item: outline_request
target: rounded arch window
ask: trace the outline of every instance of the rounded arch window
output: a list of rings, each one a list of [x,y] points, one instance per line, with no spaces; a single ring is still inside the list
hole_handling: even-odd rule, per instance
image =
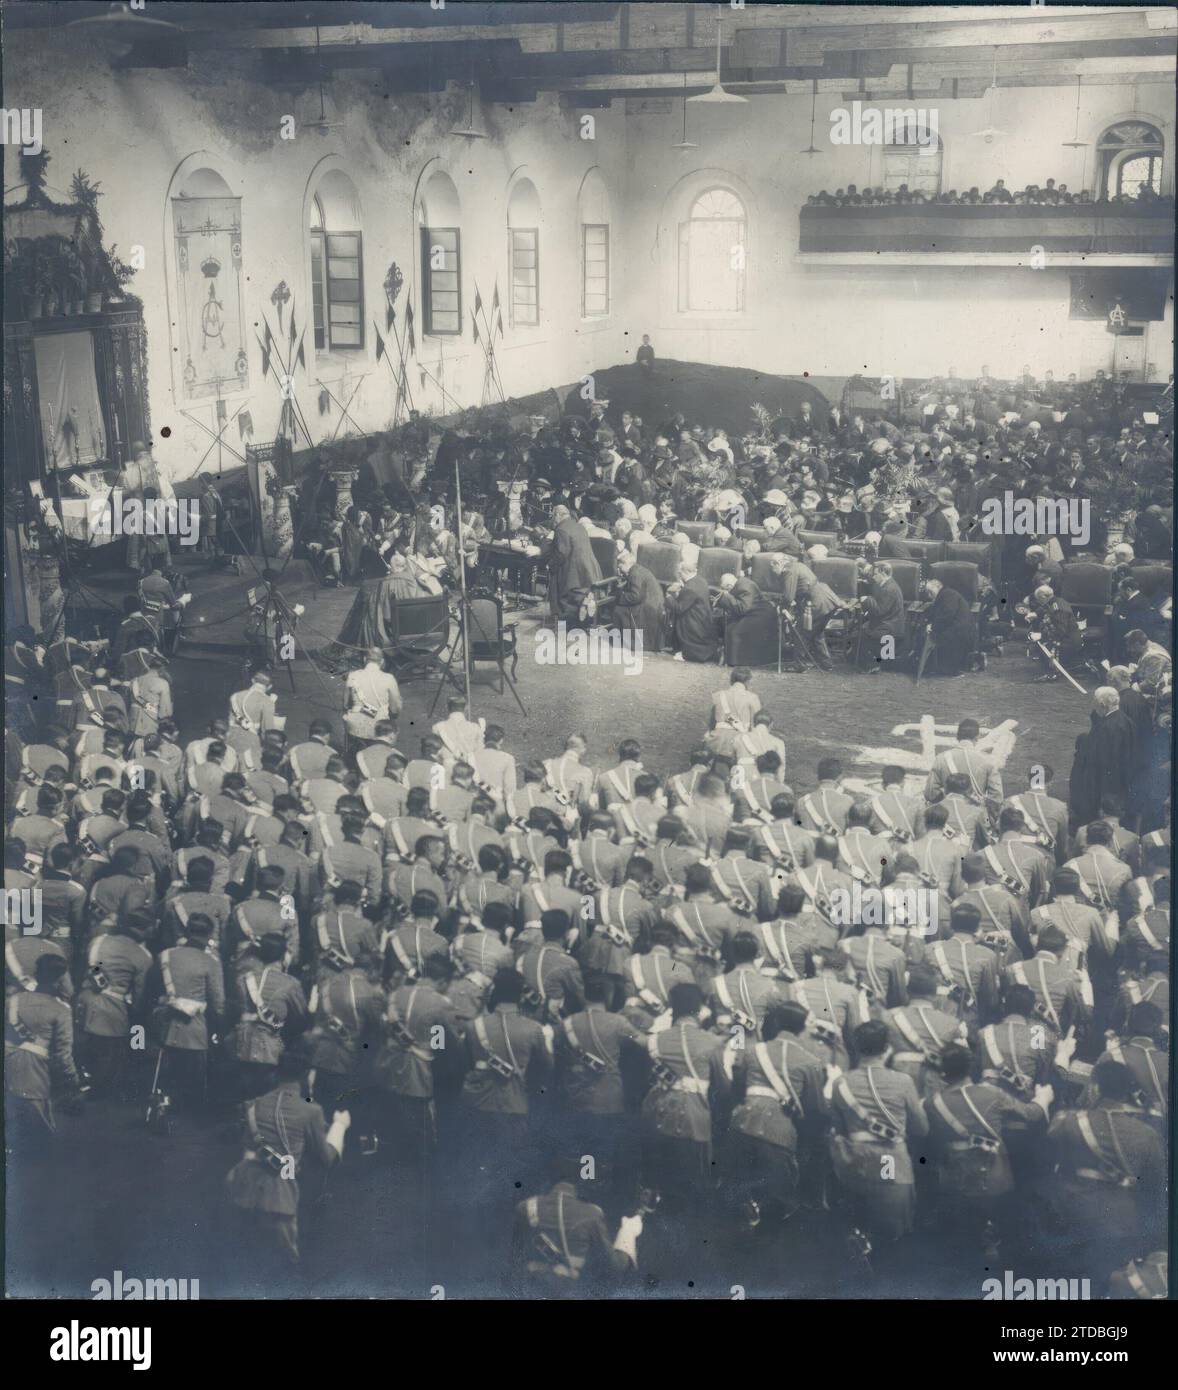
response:
[[[583,318],[605,317],[609,314],[611,301],[610,274],[610,234],[611,214],[608,191],[599,170],[591,169],[582,183],[578,200],[581,260],[581,313]]]
[[[421,243],[422,308],[425,334],[455,336],[460,334],[462,316],[460,203],[455,185],[448,175],[439,170],[430,176],[420,197],[418,209]]]
[[[1102,168],[1102,194],[1105,199],[1124,198],[1138,199],[1147,194],[1161,195],[1164,141],[1160,130],[1151,123],[1143,121],[1121,121],[1108,128],[1102,135],[1097,146]]]
[[[352,181],[340,170],[330,170],[319,180],[310,204],[308,232],[310,244],[311,285],[314,325],[314,342],[317,350],[362,348],[364,343],[363,272],[363,248],[359,199]]]
[[[743,201],[731,189],[715,186],[699,194],[691,204],[686,219],[679,224],[679,311],[713,313],[738,313],[744,311],[747,261],[747,216]]]
[[[539,263],[541,208],[537,191],[530,179],[522,178],[513,186],[508,203],[508,241],[510,302],[510,320],[513,326],[536,326],[539,322]]]

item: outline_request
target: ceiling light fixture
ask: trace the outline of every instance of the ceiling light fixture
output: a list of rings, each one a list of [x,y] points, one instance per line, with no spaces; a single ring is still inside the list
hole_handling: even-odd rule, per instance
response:
[[[469,97],[468,119],[466,128],[452,128],[449,134],[469,139],[479,139],[488,138],[487,133],[474,127],[474,104],[476,84],[473,78],[468,84]]]
[[[815,77],[812,87],[812,102],[810,132],[810,142],[808,147],[798,153],[808,155],[813,155],[821,152],[814,144],[815,117],[816,113],[817,80]]]
[[[684,99],[694,103],[719,104],[747,104],[747,98],[727,91],[721,84],[721,46],[722,14],[718,9],[716,33],[716,81],[708,92]]]
[[[971,133],[972,137],[981,138],[987,143],[993,143],[994,137],[1006,133],[991,123],[979,130]],[[998,49],[995,45],[993,60],[993,75],[991,85],[982,96],[987,97],[991,91],[996,92],[998,88],[997,61]],[[988,112],[992,119],[994,98],[991,98],[988,107]]]
[[[686,108],[687,102],[686,91],[688,75],[685,71],[683,75],[684,93],[682,108],[682,132],[681,141],[673,145],[673,149],[686,150],[698,148],[696,143],[687,140],[687,115]]]
[[[1076,95],[1075,126],[1073,140],[1066,142],[1062,142],[1064,148],[1086,148],[1090,142],[1079,140],[1079,134],[1081,73],[1076,74]]]

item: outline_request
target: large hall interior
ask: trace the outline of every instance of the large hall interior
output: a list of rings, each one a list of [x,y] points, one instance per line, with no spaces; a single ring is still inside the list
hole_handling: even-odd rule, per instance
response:
[[[202,1297],[634,1297],[767,1296],[976,1298],[999,1247],[1029,1273],[1087,1277],[1101,1299],[1165,1277],[1161,1178],[1095,1196],[1069,1177],[1078,1144],[1067,1117],[1121,1102],[1142,1172],[1168,1162],[1165,1102],[1137,1073],[1168,1066],[1175,11],[1164,7],[530,3],[47,3],[4,5],[5,993],[31,1012],[6,1028],[9,1292],[82,1296],[115,1269],[198,1279]],[[954,1128],[933,1102],[962,1079],[994,1094],[1007,1183],[992,1206],[952,1202]],[[887,1025],[888,1073],[913,1092],[907,1144],[879,1117],[866,1140],[902,1151],[898,1189],[880,1198],[846,1154],[864,1133],[854,1089]],[[898,875],[942,914],[927,943],[887,945],[881,985],[863,921],[839,922],[829,892],[893,891]],[[987,1054],[985,1034],[1030,997],[1052,1040],[1032,1082]],[[804,1042],[818,1071],[789,1105],[761,1059]],[[937,965],[932,948],[972,914],[981,965]],[[1068,924],[1050,989],[1026,980],[1063,901]],[[929,1003],[955,1026],[915,1046],[895,1014]],[[576,1028],[609,1019],[605,1062]],[[269,1131],[288,1097],[299,1142]],[[815,990],[847,997],[824,1026]],[[575,1202],[576,1236],[544,1231]],[[297,1151],[297,1183],[265,1168]],[[576,1171],[583,1154],[601,1155],[601,1182]]]

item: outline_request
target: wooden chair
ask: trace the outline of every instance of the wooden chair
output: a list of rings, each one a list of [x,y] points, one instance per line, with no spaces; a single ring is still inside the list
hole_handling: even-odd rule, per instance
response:
[[[921,578],[921,566],[918,561],[897,559],[886,561],[892,569],[892,575],[900,589],[906,605],[919,601]]]
[[[681,521],[676,523],[677,529],[686,534],[693,543],[702,547],[713,547],[717,523],[712,521]]]
[[[979,573],[978,566],[972,562],[947,560],[933,563],[929,567],[929,577],[940,581],[944,587],[952,589],[959,593],[974,607],[977,603],[979,584]]]
[[[718,587],[722,576],[726,574],[741,575],[743,566],[743,557],[740,552],[725,548],[714,547],[707,549],[701,549],[698,558],[698,573],[712,587]]]
[[[848,601],[855,599],[858,591],[858,567],[854,560],[844,557],[828,557],[807,562],[817,579],[825,583],[841,598]]]
[[[392,641],[386,653],[398,679],[439,674],[446,669],[439,655],[449,643],[451,622],[448,600],[445,595],[399,600],[391,605],[388,624]]]
[[[814,545],[821,545],[826,546],[831,556],[836,555],[840,552],[842,539],[841,535],[836,532],[813,531],[802,529],[797,532],[798,538],[804,547],[808,548]]]
[[[504,624],[502,602],[492,597],[470,599],[468,603],[469,623],[467,634],[467,651],[472,670],[477,662],[494,662],[499,670],[498,693],[503,694],[505,681],[510,686],[522,712],[527,715],[514,683],[518,662],[518,646],[517,627],[515,623]],[[511,663],[511,675],[507,674],[506,663],[509,659]]]
[[[665,586],[675,581],[680,561],[680,551],[677,546],[663,542],[639,544],[636,557],[637,561],[646,568]]]
[[[603,580],[616,577],[617,573],[617,548],[616,541],[612,537],[590,536],[591,547],[602,573]]]
[[[945,550],[946,542],[938,540],[918,540],[905,537],[901,540],[911,553],[912,558],[920,560],[923,565],[930,566],[946,559]]]
[[[994,576],[994,566],[996,546],[990,542],[944,542],[944,560],[971,562],[977,565],[979,572],[992,579]]]
[[[1072,607],[1078,621],[1083,624],[1082,640],[1084,647],[1103,657],[1108,654],[1111,645],[1112,623],[1112,593],[1113,571],[1101,563],[1079,561],[1063,565],[1061,570],[1060,597]]]

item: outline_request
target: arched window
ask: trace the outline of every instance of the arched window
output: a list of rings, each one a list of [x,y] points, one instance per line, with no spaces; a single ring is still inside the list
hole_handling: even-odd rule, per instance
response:
[[[592,168],[587,174],[581,188],[578,203],[581,251],[582,318],[606,317],[610,311],[610,204],[605,184],[599,171]]]
[[[217,172],[207,167],[189,170],[177,185],[171,199],[176,272],[177,314],[174,332],[180,367],[183,398],[188,401],[224,395],[226,391],[247,388],[249,379],[243,298],[241,201]]]
[[[1154,125],[1143,121],[1122,121],[1105,130],[1096,148],[1101,159],[1103,196],[1110,200],[1118,196],[1138,197],[1145,188],[1160,196],[1164,147],[1163,135]]]
[[[457,191],[451,179],[444,172],[436,171],[428,180],[420,200],[418,214],[421,233],[421,270],[423,322],[425,334],[451,336],[461,334],[461,276],[460,211]]]
[[[534,185],[523,177],[513,187],[508,204],[508,225],[510,284],[510,321],[513,326],[536,326],[539,322],[539,260],[540,202]]]
[[[339,170],[331,170],[320,180],[311,203],[309,230],[315,349],[351,349],[364,347],[363,263],[359,200],[351,180]]]
[[[747,222],[745,208],[738,196],[729,189],[717,187],[706,191],[696,198],[685,221],[679,227],[679,311],[718,313],[743,312],[745,304]]]
[[[920,130],[920,139],[928,143],[919,143],[913,132],[896,124],[892,129],[893,139],[882,147],[883,188],[895,192],[905,185],[910,193],[920,192],[930,200],[939,196],[941,192],[943,145],[938,136],[934,142],[929,140],[927,131]]]

